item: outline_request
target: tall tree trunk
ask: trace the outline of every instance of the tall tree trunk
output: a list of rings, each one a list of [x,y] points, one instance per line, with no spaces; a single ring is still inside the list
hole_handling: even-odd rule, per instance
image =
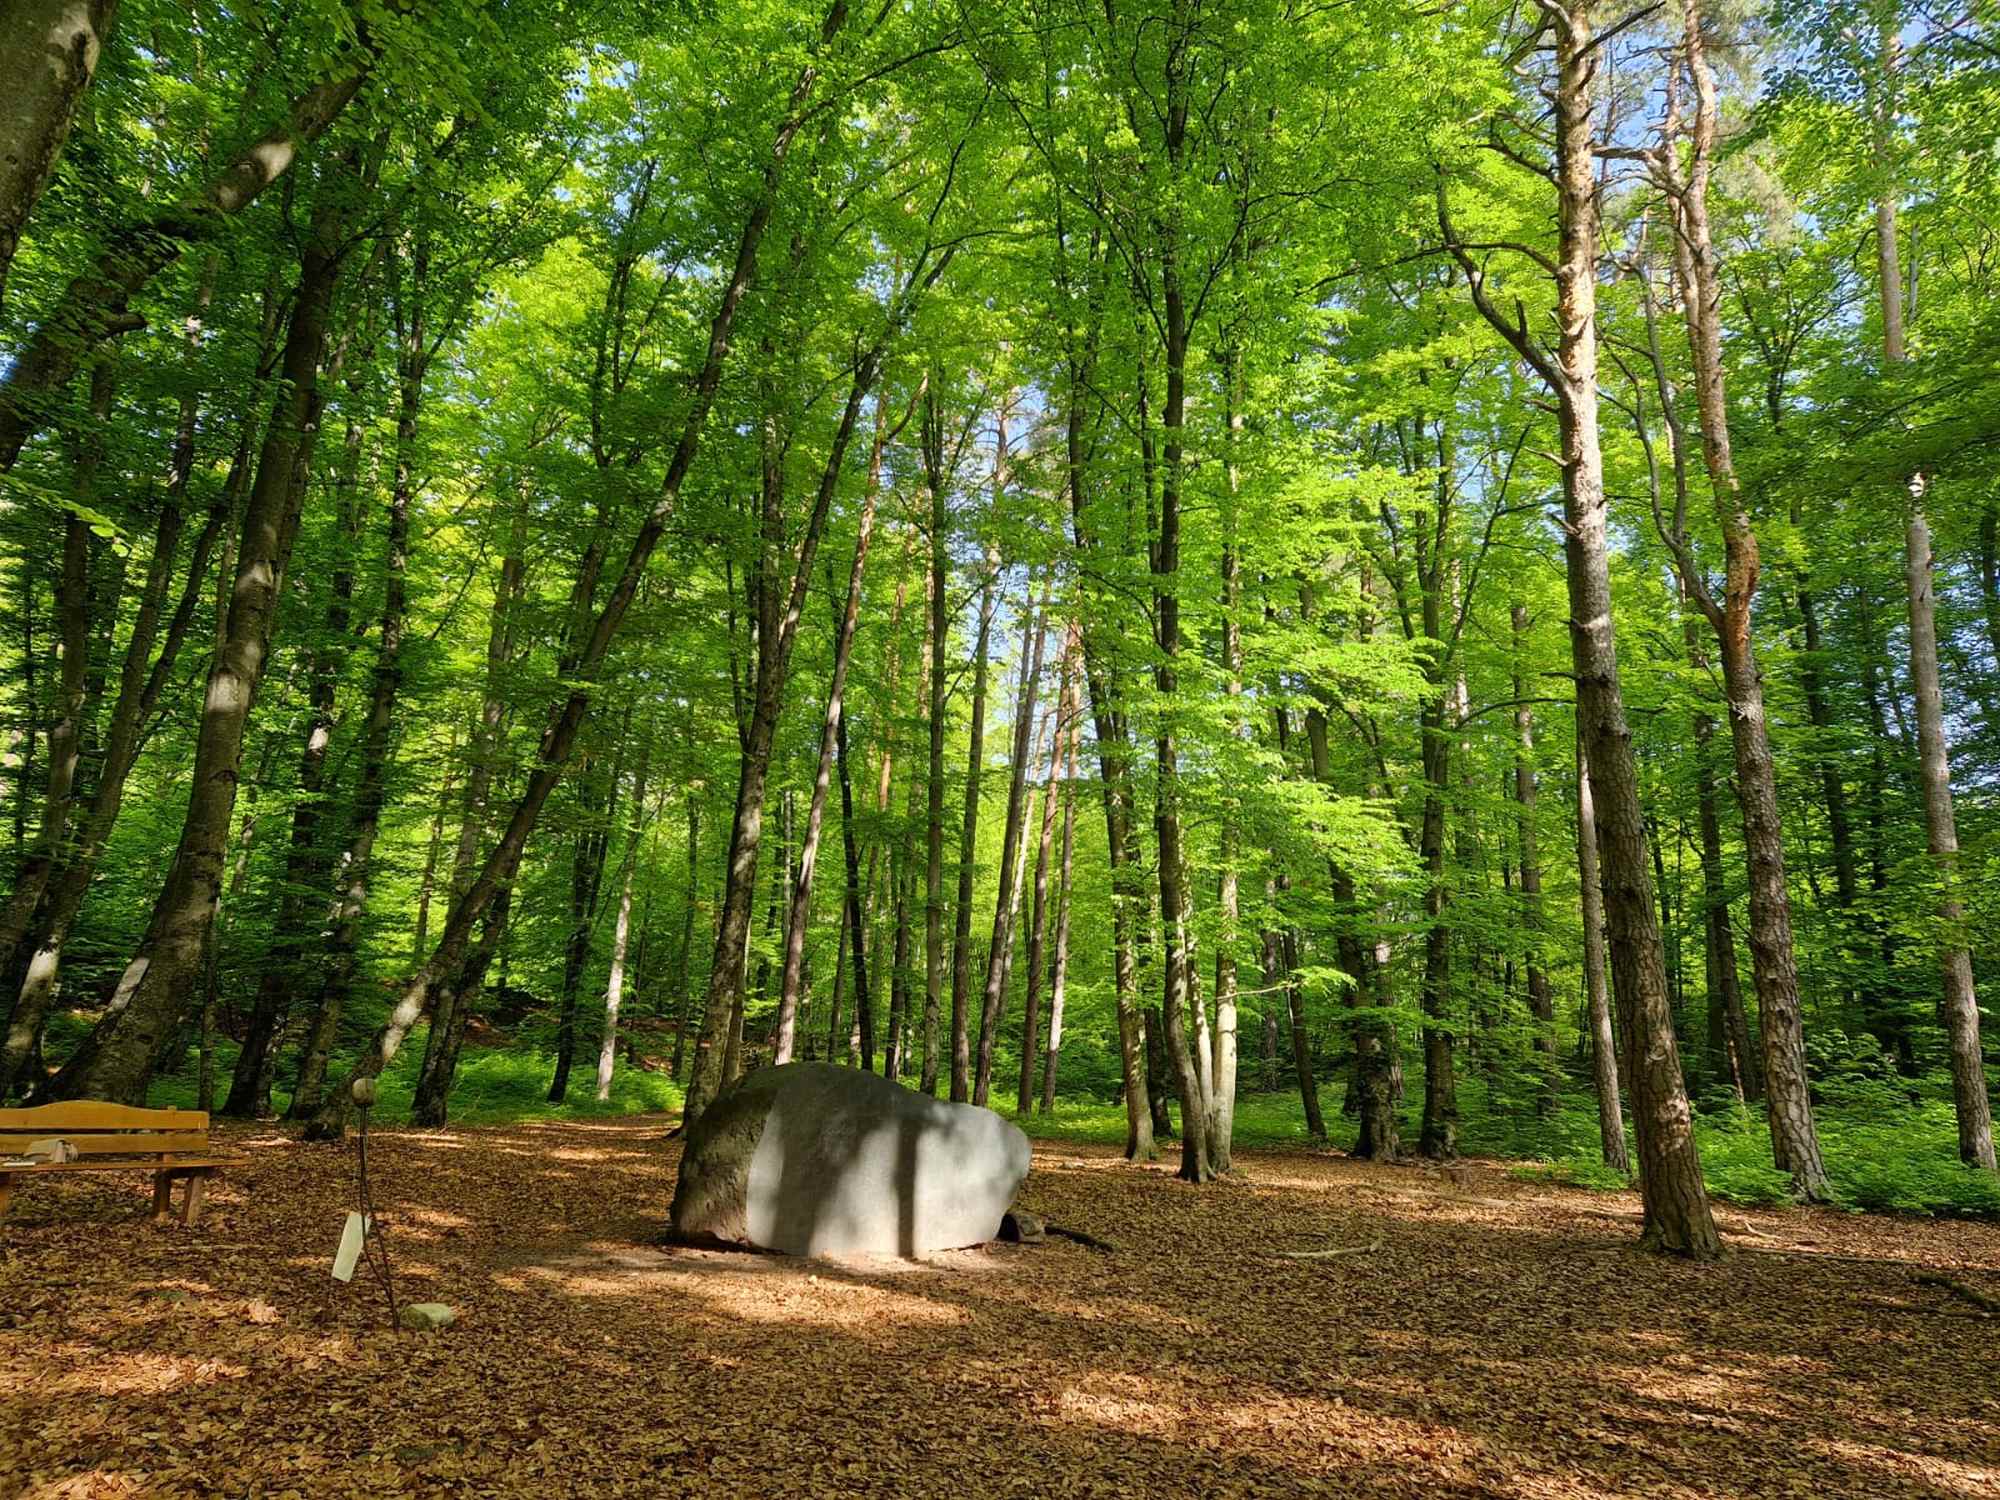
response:
[[[744,742],[737,803],[730,839],[715,955],[686,1107],[686,1119],[694,1122],[720,1087],[722,1069],[717,1047],[737,1003],[761,834],[765,782],[797,629],[811,581],[817,550],[862,404],[872,390],[887,346],[899,333],[918,299],[949,266],[951,251],[932,257],[928,247],[891,301],[890,311],[872,346],[855,363],[843,409],[831,441],[812,508],[797,546],[788,596],[776,602],[775,548],[767,530],[766,570],[771,585],[763,590],[766,627],[759,630],[759,664],[754,705]],[[830,28],[846,13],[842,4],[829,17]],[[767,506],[774,500],[775,485],[766,479]],[[862,993],[861,974],[856,974],[857,994]]]
[[[1048,1043],[1044,1054],[1040,1091],[1040,1112],[1046,1114],[1054,1112],[1063,1032],[1071,916],[1071,898],[1074,849],[1076,750],[1080,724],[1080,706],[1074,679],[1070,687],[1070,730],[1066,763],[1062,778],[1062,827],[1056,898],[1055,932],[1050,966]]]
[[[1338,965],[1347,978],[1347,1005],[1353,1013],[1350,1031],[1354,1048],[1358,1132],[1354,1156],[1392,1162],[1402,1154],[1395,1109],[1398,1068],[1394,1032],[1383,1014],[1393,1003],[1385,955],[1379,947],[1372,953],[1363,941],[1363,910],[1352,875],[1344,866],[1329,861],[1329,884],[1336,912]],[[1309,1093],[1306,1114],[1309,1135],[1314,1134],[1314,1121],[1321,1121],[1317,1139],[1325,1136],[1310,1060],[1310,1042],[1301,987],[1294,978],[1288,984],[1295,1058],[1302,1093]],[[1305,722],[1310,767],[1314,779],[1326,787],[1333,784],[1324,712],[1317,706],[1307,709]],[[1297,974],[1297,937],[1288,931],[1286,947],[1287,969]],[[1290,736],[1282,709],[1276,719],[1281,755]],[[1288,877],[1279,875],[1281,891]]]
[[[976,639],[968,753],[968,768],[958,866],[954,927],[951,1015],[950,1099],[954,1102],[967,1102],[971,1099],[972,1047],[969,1026],[972,962],[973,887],[977,864],[977,827],[983,782],[985,715],[992,624],[997,584],[998,565],[989,547],[981,587],[978,635]],[[1004,413],[1001,420],[1004,447]]]
[[[536,751],[535,766],[502,834],[462,898],[455,900],[433,955],[405,984],[390,1015],[353,1071],[353,1079],[374,1078],[392,1060],[409,1030],[423,1017],[435,983],[458,970],[479,917],[515,876],[525,844],[570,756],[593,695],[595,681],[661,537],[676,514],[680,492],[695,458],[726,360],[737,310],[754,272],[758,250],[773,211],[789,149],[805,121],[805,105],[820,74],[817,61],[808,61],[800,70],[784,117],[767,153],[760,183],[738,238],[734,263],[711,320],[707,348],[659,495],[631,545],[617,583],[586,634],[583,650],[563,675],[571,689],[552,711]],[[344,1132],[351,1089],[335,1092],[307,1130],[314,1139],[338,1139]],[[845,24],[846,6],[836,2],[820,31],[822,49]],[[742,967],[739,941],[735,973]]]
[[[1942,886],[1937,906],[1942,993],[1938,1013],[1948,1038],[1961,1160],[1989,1171],[1997,1170],[1990,1101],[1985,1078],[1978,1004],[1962,903],[1956,891],[1958,843],[1938,661],[1931,536],[1925,504],[1926,478],[1918,473],[1910,477],[1905,543],[1910,668],[1917,723],[1919,780],[1924,804],[1928,849]],[[1870,100],[1878,174],[1884,184],[1876,203],[1878,277],[1886,361],[1894,365],[1906,361],[1896,204],[1887,156],[1895,106],[1890,96],[1897,71],[1899,40],[1895,22],[1886,20],[1881,31],[1881,77],[1872,82]]]
[[[509,529],[489,617],[483,698],[469,746],[467,777],[460,801],[461,817],[450,878],[450,898],[455,903],[463,899],[474,881],[479,850],[488,821],[492,787],[502,750],[508,714],[504,693],[506,675],[514,659],[519,606],[526,588],[525,564],[527,495],[517,484]],[[478,989],[449,974],[433,985],[430,1027],[413,1100],[413,1124],[441,1126],[445,1121],[457,1053],[457,1039],[463,1035],[466,1020],[460,1013]]]
[[[1722,1073],[1731,1080],[1739,1098],[1755,1101],[1763,1095],[1762,1073],[1743,1000],[1723,862],[1717,788],[1710,755],[1714,726],[1709,714],[1697,712],[1694,722],[1697,762],[1697,806],[1703,886],[1705,951],[1709,1006],[1714,1017],[1710,1031],[1719,1031],[1723,1042]]]
[[[943,915],[945,760],[949,633],[949,519],[943,451],[944,437],[936,380],[927,383],[923,401],[921,437],[929,512],[928,538],[929,562],[928,759],[926,777],[925,980],[921,1092],[934,1097],[938,1088],[937,1027],[943,1003],[945,953]]]
[[[882,399],[877,395],[875,433],[843,611],[837,620],[833,665],[816,768],[786,927],[780,1002],[774,1036],[773,1063],[781,1065],[792,1060],[807,930],[810,922],[814,877],[837,739],[844,710],[844,692],[860,611],[866,563],[874,525],[884,444],[887,434]]]
[[[1419,1141],[1420,1154],[1435,1161],[1456,1158],[1458,1121],[1453,1036],[1449,1023],[1451,934],[1447,914],[1449,898],[1444,840],[1445,802],[1449,792],[1451,745],[1444,726],[1444,700],[1440,688],[1434,701],[1421,713],[1422,763],[1425,793],[1419,838],[1419,856],[1427,877],[1424,908],[1426,923],[1422,992],[1425,1089]]]
[[[853,1049],[863,1071],[874,1071],[875,1032],[866,943],[868,929],[855,828],[852,788],[847,751],[845,714],[836,720],[836,762],[842,799],[843,849],[846,881],[845,896],[848,913],[848,937],[851,944],[854,1000],[853,1019]]]
[[[1591,1034],[1593,1071],[1598,1110],[1602,1154],[1606,1164],[1628,1175],[1632,1167],[1625,1137],[1619,1086],[1619,1047],[1614,1033],[1606,963],[1603,895],[1599,871],[1598,842],[1591,785],[1582,736],[1576,737],[1577,845],[1587,1016]]]
[[[647,826],[646,802],[652,747],[650,728],[642,746],[633,790],[625,856],[619,878],[619,900],[615,923],[605,999],[605,1014],[596,1075],[596,1099],[601,1102],[609,1100],[615,1065],[619,1018],[624,992],[635,880],[639,851]]]
[[[1525,660],[1529,622],[1526,604],[1516,601],[1510,610],[1515,668],[1514,680],[1516,749],[1513,792],[1519,811],[1520,884],[1524,931],[1527,942],[1526,966],[1529,1008],[1536,1025],[1534,1047],[1545,1079],[1539,1108],[1544,1118],[1554,1115],[1559,1101],[1559,1074],[1555,1057],[1554,999],[1542,955],[1543,921],[1537,817],[1538,786],[1534,763],[1534,721],[1520,664]]]
[[[0,979],[12,979],[52,876],[69,850],[73,801],[86,733],[92,621],[90,576],[91,530],[85,517],[96,510],[98,478],[115,387],[114,369],[107,360],[94,367],[88,429],[78,435],[71,458],[70,508],[65,511],[59,569],[54,584],[57,660],[55,666],[56,694],[46,738],[48,764],[41,817],[36,837],[19,867],[5,910],[0,912]]]
[[[1066,632],[1047,779],[1041,802],[1041,817],[1027,950],[1020,1074],[1017,1095],[1017,1117],[1024,1117],[1031,1111],[1041,1048],[1040,990],[1048,933],[1050,861],[1054,842],[1055,821],[1066,735],[1071,732],[1075,713],[1073,663],[1074,642],[1073,629]]]
[[[306,727],[297,770],[298,795],[293,807],[285,870],[271,947],[265,955],[247,1027],[221,1113],[234,1118],[254,1119],[270,1113],[269,1088],[263,1083],[294,996],[307,986],[307,951],[321,930],[328,856],[322,828],[330,799],[325,783],[336,720],[336,689],[340,671],[355,643],[350,629],[357,554],[361,531],[359,488],[363,449],[363,372],[353,371],[347,384],[355,408],[347,413],[343,446],[335,479],[337,555],[330,573],[324,615],[306,668]],[[295,1089],[290,1118],[308,1118]]]
[[[1241,803],[1233,797],[1224,809],[1220,832],[1217,907],[1220,924],[1216,941],[1213,1058],[1213,1095],[1209,1148],[1214,1170],[1225,1174],[1232,1169],[1238,1062],[1237,943],[1239,939],[1240,903]],[[1240,351],[1231,347],[1225,360],[1225,433],[1229,451],[1225,471],[1225,537],[1220,561],[1222,662],[1229,713],[1227,728],[1232,739],[1243,740],[1248,732],[1241,705],[1243,691],[1242,598],[1238,536],[1239,444],[1244,425]]]
[[[1152,682],[1157,699],[1155,739],[1155,835],[1162,930],[1162,1006],[1169,1057],[1177,1076],[1182,1108],[1182,1179],[1201,1184],[1214,1176],[1209,1153],[1210,1112],[1185,1022],[1195,1011],[1191,973],[1192,895],[1187,885],[1179,768],[1180,656],[1182,645],[1179,592],[1189,316],[1176,220],[1167,217],[1159,257],[1160,327],[1165,383],[1161,413],[1161,455],[1157,535],[1150,546],[1156,654]],[[1164,78],[1165,145],[1170,173],[1177,177],[1182,168],[1188,121],[1185,71],[1170,60]],[[1143,372],[1139,428],[1145,432]]]
[[[582,984],[589,963],[603,872],[623,774],[624,733],[620,732],[618,753],[605,784],[595,787],[592,760],[587,755],[580,774],[579,805],[584,822],[572,842],[569,922],[559,1001],[555,1068],[546,1097],[549,1103],[564,1103],[575,1056],[578,1011]]]
[[[368,710],[361,736],[362,761],[345,852],[336,878],[330,937],[325,950],[325,976],[292,1116],[300,1119],[318,1105],[317,1095],[340,1021],[353,988],[363,921],[367,911],[375,845],[385,801],[396,701],[403,675],[401,655],[406,616],[410,508],[416,487],[415,447],[427,359],[423,318],[414,310],[407,319],[398,360],[400,393],[395,466],[388,520],[384,602]],[[424,254],[419,250],[415,277],[421,288]]]
[[[59,1087],[68,1095],[136,1103],[142,1101],[160,1053],[176,1033],[196,990],[201,961],[220,893],[222,866],[235,798],[243,738],[268,657],[270,623],[297,526],[319,415],[319,376],[331,299],[340,273],[347,184],[321,189],[302,263],[283,352],[281,392],[268,425],[243,523],[225,636],[209,672],[190,780],[189,802],[171,871],[157,900],[144,938],[88,1048],[88,1056]]]
[[[1700,1170],[1675,1033],[1647,850],[1639,779],[1620,690],[1611,598],[1606,499],[1598,424],[1596,298],[1598,236],[1594,82],[1599,62],[1593,25],[1594,0],[1560,0],[1549,7],[1556,71],[1554,122],[1559,228],[1556,313],[1561,338],[1554,358],[1488,296],[1483,278],[1452,232],[1441,188],[1440,219],[1482,315],[1540,375],[1557,397],[1564,481],[1565,545],[1578,716],[1595,798],[1613,983],[1633,1042],[1628,1078],[1638,1139],[1643,1208],[1642,1246],[1701,1259],[1715,1258],[1721,1249]]]
[[[1039,610],[1033,608],[1032,579],[1023,599],[1021,672],[1015,710],[1008,794],[999,877],[982,994],[976,1068],[972,1102],[984,1107],[990,1095],[994,1051],[1005,1008],[1013,952],[1015,927],[1024,878],[1028,804],[1028,774],[1037,756],[1036,701],[1046,635],[1047,610],[1053,575],[1045,585]]]
[[[1761,566],[1758,539],[1733,465],[1720,322],[1720,274],[1708,219],[1708,184],[1717,127],[1716,89],[1706,58],[1698,0],[1683,0],[1683,50],[1696,101],[1687,180],[1678,182],[1676,141],[1668,141],[1659,158],[1675,214],[1674,257],[1688,329],[1701,424],[1703,453],[1725,550],[1725,597],[1712,600],[1684,545],[1676,553],[1718,638],[1749,872],[1750,945],[1759,1005],[1768,1116],[1775,1162],[1791,1175],[1794,1192],[1808,1202],[1825,1202],[1832,1197],[1811,1106],[1776,776],[1766,725],[1762,673],[1755,653],[1751,614]]]
[[[104,340],[143,326],[144,319],[129,311],[128,302],[177,259],[186,246],[215,236],[296,161],[301,152],[326,130],[360,89],[372,59],[363,56],[359,66],[314,85],[291,104],[287,118],[233,158],[192,198],[155,208],[147,218],[115,226],[101,237],[101,247],[91,267],[75,277],[17,354],[0,383],[0,473],[11,469],[28,440],[51,420],[68,381]]]
[[[215,544],[231,522],[249,470],[248,439],[255,413],[246,413],[236,455],[192,548],[181,592],[161,634],[165,593],[171,581],[189,479],[192,472],[198,394],[191,386],[182,399],[168,482],[156,526],[147,574],[123,658],[118,689],[95,787],[73,847],[61,868],[54,872],[25,939],[10,950],[0,945],[0,976],[22,975],[0,1057],[0,1100],[24,1075],[30,1057],[38,1055],[42,1028],[55,995],[61,957],[71,928],[85,901],[120,811],[129,775],[138,758],[146,727],[171,676],[207,583]],[[196,308],[206,308],[215,262],[211,259]]]
[[[100,53],[116,19],[117,0],[21,0],[10,7],[0,30],[0,94],[9,104],[0,114],[0,304],[4,303],[6,277],[27,221],[52,176],[81,99],[94,74]]]
[[[671,1074],[676,1081],[680,1080],[684,1059],[691,986],[691,965],[695,932],[695,916],[699,895],[700,829],[700,800],[698,794],[691,792],[687,798],[687,879],[681,938],[676,960],[676,972],[674,988],[676,1013],[674,1049],[671,1062]]]

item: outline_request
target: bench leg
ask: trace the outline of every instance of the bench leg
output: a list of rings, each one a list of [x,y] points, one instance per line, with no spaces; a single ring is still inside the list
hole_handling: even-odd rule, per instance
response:
[[[208,1173],[204,1171],[191,1174],[187,1177],[183,1203],[182,1224],[190,1228],[196,1222],[204,1196]]]
[[[6,1173],[0,1173],[0,1218],[4,1218],[8,1210],[12,1189],[12,1174]]]
[[[171,1204],[173,1177],[169,1172],[155,1172],[153,1193],[152,1218],[155,1225],[168,1223]]]

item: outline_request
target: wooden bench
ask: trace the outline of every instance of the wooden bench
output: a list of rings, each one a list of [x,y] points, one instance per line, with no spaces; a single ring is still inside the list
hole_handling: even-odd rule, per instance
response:
[[[198,1215],[208,1178],[245,1159],[216,1155],[208,1135],[209,1115],[201,1110],[145,1109],[94,1101],[71,1101],[30,1108],[0,1108],[0,1218],[7,1213],[14,1178],[43,1173],[150,1171],[154,1179],[153,1222],[168,1221],[174,1181],[186,1181],[180,1222],[192,1226]],[[53,1138],[68,1140],[78,1152],[77,1161],[8,1165],[9,1159],[21,1157],[32,1143]]]

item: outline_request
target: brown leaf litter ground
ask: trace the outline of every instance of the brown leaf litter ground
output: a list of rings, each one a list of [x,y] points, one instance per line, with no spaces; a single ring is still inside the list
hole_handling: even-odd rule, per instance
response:
[[[195,1230],[150,1228],[142,1176],[28,1181],[0,1231],[0,1496],[947,1496],[1630,1496],[2000,1496],[2000,1321],[1932,1276],[2000,1297],[2000,1227],[1726,1209],[1732,1253],[1720,1267],[1693,1267],[1635,1251],[1636,1199],[1528,1184],[1483,1164],[1444,1176],[1305,1152],[1246,1155],[1238,1179],[1199,1190],[1096,1149],[1039,1145],[1022,1204],[1114,1247],[995,1245],[918,1264],[813,1262],[664,1248],[659,1241],[679,1150],[658,1118],[374,1135],[370,1160],[402,1297],[452,1303],[460,1321],[439,1333],[392,1333],[366,1273],[344,1288],[327,1273],[353,1184],[353,1150],[297,1145],[270,1130],[225,1132],[252,1161],[216,1187]],[[1281,1254],[1372,1245],[1380,1249],[1311,1260]]]

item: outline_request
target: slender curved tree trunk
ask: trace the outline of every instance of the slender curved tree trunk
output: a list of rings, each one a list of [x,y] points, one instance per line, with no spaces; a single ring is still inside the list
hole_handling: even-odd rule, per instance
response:
[[[806,932],[810,922],[814,879],[834,756],[843,713],[846,681],[859,619],[866,563],[874,526],[884,445],[887,432],[880,395],[876,401],[875,435],[843,610],[838,618],[833,663],[814,782],[811,791],[786,928],[779,1007],[774,1035],[773,1063],[781,1065],[792,1060],[804,962]]]
[[[711,318],[706,352],[657,499],[633,540],[617,582],[585,633],[583,650],[565,675],[572,686],[552,712],[537,747],[535,766],[501,836],[462,897],[454,901],[433,956],[406,981],[388,1019],[354,1069],[349,1088],[335,1092],[306,1130],[311,1139],[339,1139],[344,1133],[353,1080],[372,1079],[394,1058],[409,1030],[423,1017],[437,983],[459,971],[477,922],[513,879],[526,843],[568,761],[592,699],[594,683],[659,542],[677,511],[680,492],[694,461],[728,355],[736,314],[753,275],[759,247],[774,210],[789,148],[805,122],[805,105],[820,74],[817,61],[802,66],[783,119],[767,153],[761,180],[738,237],[733,267]],[[846,24],[846,6],[836,2],[820,31],[822,48]],[[705,1083],[711,1097],[716,1077],[711,1070]],[[733,963],[741,969],[740,945]]]

